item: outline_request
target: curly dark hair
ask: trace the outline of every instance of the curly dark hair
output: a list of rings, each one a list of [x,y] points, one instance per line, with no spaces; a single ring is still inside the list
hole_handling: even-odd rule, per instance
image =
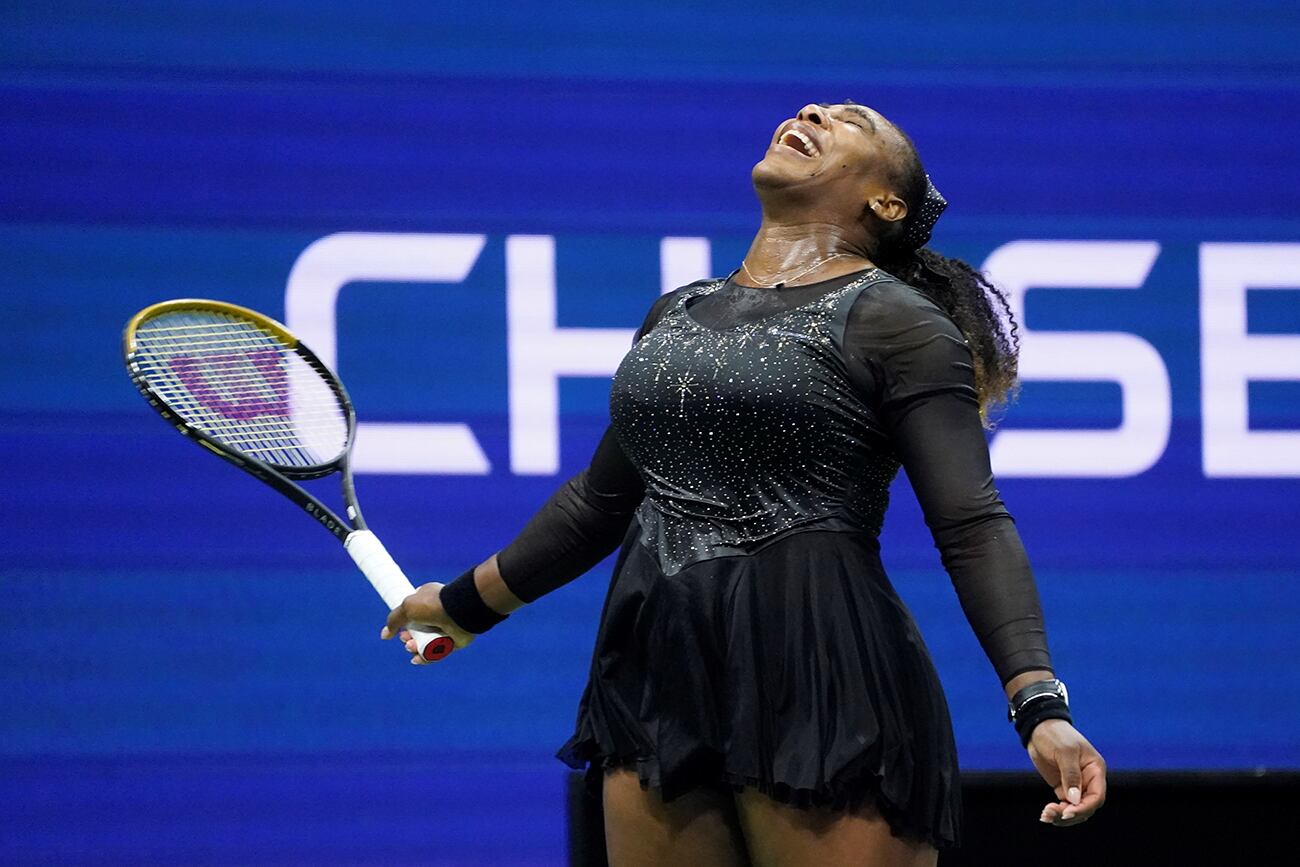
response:
[[[986,428],[993,429],[997,422],[993,412],[1014,402],[1019,390],[1018,367],[1019,328],[1004,292],[968,263],[958,258],[946,257],[926,247],[914,250],[901,242],[904,221],[889,222],[879,219],[868,207],[863,215],[877,223],[877,248],[870,254],[873,261],[881,268],[924,293],[948,314],[965,338],[972,351],[981,415]],[[917,213],[925,197],[927,178],[914,143],[897,125],[893,125],[902,139],[892,165],[886,171],[886,176],[907,205],[909,213]]]

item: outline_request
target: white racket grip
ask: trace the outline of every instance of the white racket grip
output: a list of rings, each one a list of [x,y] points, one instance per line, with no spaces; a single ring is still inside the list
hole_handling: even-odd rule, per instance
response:
[[[399,606],[407,596],[415,592],[415,588],[375,534],[368,530],[358,530],[349,534],[344,542],[345,549],[391,610]],[[454,648],[454,642],[448,637],[437,632],[428,632],[408,626],[420,654],[426,660],[433,661],[443,658]]]

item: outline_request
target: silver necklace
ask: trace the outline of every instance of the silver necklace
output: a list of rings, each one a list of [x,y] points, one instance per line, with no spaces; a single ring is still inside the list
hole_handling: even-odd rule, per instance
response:
[[[747,277],[761,288],[775,288],[783,286],[807,274],[834,259],[848,257],[852,254],[837,252],[819,260],[809,267],[791,277],[778,282],[769,284],[759,280],[750,272],[743,259],[741,268]]]

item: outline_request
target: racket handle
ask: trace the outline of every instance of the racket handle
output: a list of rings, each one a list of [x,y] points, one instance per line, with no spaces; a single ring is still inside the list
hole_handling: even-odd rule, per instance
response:
[[[399,606],[407,596],[415,592],[415,588],[374,533],[368,530],[358,530],[349,534],[344,543],[345,549],[391,610]],[[441,660],[456,647],[452,638],[435,631],[426,631],[407,626],[416,643],[419,654],[427,661]]]

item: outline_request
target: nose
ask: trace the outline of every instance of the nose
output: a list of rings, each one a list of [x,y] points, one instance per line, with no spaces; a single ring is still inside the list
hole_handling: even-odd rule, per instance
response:
[[[807,104],[796,115],[797,119],[805,121],[824,128],[828,128],[829,124],[829,118],[825,109],[816,104]]]

